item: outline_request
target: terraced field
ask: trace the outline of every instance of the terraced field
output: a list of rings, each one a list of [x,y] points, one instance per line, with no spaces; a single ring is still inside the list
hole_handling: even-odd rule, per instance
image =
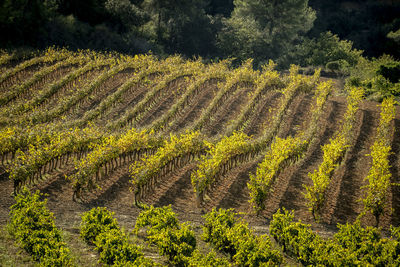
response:
[[[281,207],[295,211],[295,217],[330,236],[337,223],[354,222],[359,215],[367,211],[361,220],[364,225],[376,225],[376,218],[360,200],[366,198],[369,182],[366,178],[372,165],[371,148],[377,137],[381,108],[377,103],[363,100],[355,105],[356,110],[349,132],[350,137],[342,156],[336,162],[324,195],[322,205],[318,206],[319,222],[315,221],[307,199],[305,186],[312,187],[313,183],[309,175],[320,166],[324,159],[323,146],[329,144],[344,128],[349,101],[335,82],[320,78],[318,72],[313,76],[301,76],[293,66],[289,74],[281,74],[275,71],[272,62],[261,71],[253,71],[251,61],[233,69],[228,62],[206,64],[174,57],[161,60],[151,56],[102,55],[86,51],[75,53],[64,50],[49,50],[39,55],[23,59],[4,54],[0,58],[0,119],[2,163],[0,181],[0,225],[5,225],[9,218],[9,208],[14,202],[12,194],[25,185],[47,194],[49,210],[55,213],[57,226],[76,238],[82,213],[94,207],[105,206],[115,213],[121,225],[131,230],[140,211],[135,201],[156,206],[171,205],[181,221],[189,221],[198,226],[203,224],[203,215],[215,208],[232,208],[239,213],[259,232],[265,232],[273,214]],[[400,182],[400,112],[396,106],[395,115],[388,127],[390,142],[390,183]],[[390,184],[385,193],[384,210],[379,215],[379,226],[385,229],[400,224],[400,188]],[[286,140],[295,146],[284,159],[276,159],[283,151],[277,145]],[[74,242],[75,252],[93,264],[88,248]],[[277,168],[266,170],[270,178],[256,178],[264,163]],[[249,183],[257,187],[258,193],[253,193]],[[83,168],[92,168],[93,172],[83,172]],[[187,137],[192,132],[195,136]]]

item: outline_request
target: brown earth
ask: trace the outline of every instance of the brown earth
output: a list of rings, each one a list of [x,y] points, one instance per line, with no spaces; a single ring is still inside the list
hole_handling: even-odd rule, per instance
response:
[[[250,120],[249,126],[244,129],[245,133],[250,136],[254,136],[256,138],[262,135],[263,131],[267,124],[270,118],[273,111],[279,104],[279,100],[282,95],[280,92],[272,91],[267,93],[265,97],[263,97]]]

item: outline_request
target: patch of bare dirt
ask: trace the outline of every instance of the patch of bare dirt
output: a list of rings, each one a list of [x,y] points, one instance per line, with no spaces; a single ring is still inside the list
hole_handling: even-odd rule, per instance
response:
[[[289,106],[287,111],[282,120],[277,136],[281,138],[286,138],[289,136],[294,136],[304,125],[308,121],[308,117],[307,117],[310,112],[312,101],[312,95],[300,93],[294,99]]]
[[[371,158],[365,155],[370,152],[370,148],[374,141],[375,131],[379,121],[379,113],[364,109],[360,109],[361,116],[357,119],[359,126],[355,125],[355,137],[354,146],[348,151],[342,164],[344,164],[336,175],[337,175],[340,180],[340,188],[337,197],[332,197],[333,199],[337,199],[332,217],[331,218],[331,223],[339,223],[354,222],[357,216],[361,213],[363,206],[359,200],[363,198],[364,194],[364,190],[362,188],[367,182],[363,180],[367,175],[371,165]]]
[[[62,100],[70,97],[79,89],[89,84],[94,80],[101,74],[103,70],[95,70],[87,73],[81,77],[78,77],[77,80],[74,80],[67,84],[61,88],[51,96],[49,97],[39,106],[37,108],[41,110],[50,110],[56,107]]]
[[[121,116],[123,115],[125,111],[133,107],[143,99],[146,93],[149,89],[149,88],[144,85],[140,84],[133,86],[127,93],[122,96],[120,100],[116,103],[107,111],[101,116],[100,120],[100,124],[106,124],[107,122],[116,120]]]
[[[176,119],[172,122],[172,126],[167,131],[173,132],[177,132],[181,131],[190,125],[201,115],[201,111],[211,102],[218,88],[217,83],[213,82],[215,83],[207,84],[201,88],[200,93],[193,98]]]
[[[249,98],[248,93],[254,90],[254,87],[248,86],[244,86],[244,87],[237,85],[238,87],[233,95],[227,99],[219,109],[218,109],[207,123],[203,129],[204,134],[208,136],[216,136],[217,134],[221,134],[225,131],[225,127],[229,120],[234,119],[236,114],[240,111],[242,106],[246,104]]]
[[[142,118],[138,123],[136,123],[138,127],[143,127],[150,124],[155,120],[159,118],[164,113],[168,111],[170,107],[174,104],[185,91],[186,88],[192,80],[188,83],[184,78],[180,78],[168,85],[164,93],[163,92],[163,97],[162,102],[158,100],[154,107],[147,111]]]
[[[30,66],[10,76],[0,84],[0,92],[2,93],[8,90],[13,86],[17,86],[22,84],[24,82],[30,78],[38,71],[42,68],[50,65],[52,64],[48,64],[40,63],[42,64],[38,64]]]
[[[275,184],[273,192],[267,202],[268,206],[263,214],[270,219],[274,213],[280,208],[284,207],[289,210],[295,210],[298,218],[305,222],[310,223],[312,222],[312,217],[308,210],[303,193],[305,192],[303,185],[311,185],[311,181],[308,177],[308,173],[318,168],[318,166],[322,161],[323,151],[322,153],[321,147],[327,143],[339,125],[340,120],[345,112],[346,107],[338,102],[332,101],[328,101],[324,116],[320,122],[320,126],[319,131],[309,147],[307,152],[300,161],[284,170],[278,178]]]
[[[273,111],[279,104],[279,100],[282,95],[280,92],[272,91],[267,93],[265,97],[262,98],[255,111],[253,115],[250,119],[249,125],[245,129],[244,131],[247,135],[252,136],[255,138],[259,137],[263,133],[266,126],[266,122],[273,116]]]
[[[85,97],[85,99],[81,100],[77,108],[73,108],[71,113],[70,109],[71,116],[68,120],[75,120],[81,118],[85,112],[93,109],[105,99],[110,95],[116,91],[131,75],[132,77],[133,69],[128,69],[116,74],[108,79],[102,84],[101,84],[99,88],[95,90],[95,94],[91,94],[89,97]]]

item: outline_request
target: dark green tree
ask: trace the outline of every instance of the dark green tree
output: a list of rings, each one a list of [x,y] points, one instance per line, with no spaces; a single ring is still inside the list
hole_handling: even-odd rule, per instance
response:
[[[57,7],[56,0],[4,0],[0,2],[0,33],[2,37],[0,42],[4,45],[8,45],[10,43],[23,45],[32,43],[36,41],[36,35],[40,33],[44,24],[52,17]]]
[[[143,28],[148,37],[157,44],[162,46],[167,53],[182,53],[188,55],[201,54],[205,54],[212,45],[213,41],[211,25],[211,18],[205,14],[206,1],[202,0],[144,0],[141,6],[150,15],[151,19]]]
[[[107,12],[111,15],[113,25],[118,25],[123,31],[136,30],[137,27],[142,25],[149,20],[149,16],[141,9],[130,1],[128,0],[107,0],[105,3],[105,8]]]
[[[303,66],[326,67],[331,70],[340,71],[344,74],[348,72],[350,68],[355,66],[362,55],[362,51],[353,48],[353,42],[346,40],[342,40],[336,35],[330,32],[324,32],[326,33],[321,33],[319,37],[311,39],[305,38],[303,40],[300,44],[293,47],[292,55],[288,56],[288,61]]]
[[[249,58],[254,58],[256,63],[262,63],[269,59],[278,59],[285,54],[299,37],[310,30],[316,17],[315,12],[308,5],[308,0],[234,0],[234,10],[231,17],[224,21],[224,30],[218,35],[219,47],[226,56],[234,56],[242,60]]]
[[[72,15],[80,21],[89,23],[92,26],[102,23],[110,16],[105,8],[105,4],[106,0],[84,0],[86,1],[78,0],[59,0],[59,12],[63,15]]]
[[[210,14],[214,16],[218,14],[222,15],[225,17],[229,17],[231,13],[233,10],[233,0],[210,0],[209,3],[207,10],[207,14]]]

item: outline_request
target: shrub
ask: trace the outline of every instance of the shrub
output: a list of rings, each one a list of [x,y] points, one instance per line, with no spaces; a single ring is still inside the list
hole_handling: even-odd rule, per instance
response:
[[[114,213],[110,212],[104,207],[97,207],[84,214],[82,217],[81,227],[80,234],[81,236],[87,243],[92,244],[95,242],[97,236],[102,233],[115,229],[119,230],[118,224],[115,218],[113,218]]]
[[[396,61],[393,57],[386,55],[379,58],[369,60],[364,58],[360,59],[357,65],[351,69],[350,75],[346,82],[346,87],[357,86],[364,88],[367,97],[377,100],[382,100],[387,97],[394,96],[400,96],[400,61]]]
[[[42,194],[38,191],[32,194],[25,188],[15,197],[16,203],[11,206],[10,217],[10,222],[8,226],[9,233],[14,237],[21,247],[31,254],[34,260],[39,261],[39,266],[72,266],[73,264],[69,250],[66,245],[62,240],[61,232],[56,226],[54,220],[54,215],[46,207],[47,200],[41,201]]]
[[[97,250],[100,254],[100,258],[99,262],[107,265],[120,266],[155,266],[155,264],[152,260],[144,258],[141,248],[133,244],[130,244],[126,235],[119,227],[115,218],[113,218],[114,213],[110,212],[105,207],[97,207],[84,214],[83,213],[81,225],[81,236],[87,243],[95,245]]]
[[[271,243],[268,236],[256,236],[246,223],[235,218],[235,213],[231,210],[226,210],[222,209],[218,210],[213,209],[209,214],[205,215],[206,222],[203,231],[203,236],[204,240],[214,245],[214,247],[222,251],[229,253],[232,258],[238,266],[253,266],[278,265],[283,261],[282,255],[278,251],[271,248]]]

